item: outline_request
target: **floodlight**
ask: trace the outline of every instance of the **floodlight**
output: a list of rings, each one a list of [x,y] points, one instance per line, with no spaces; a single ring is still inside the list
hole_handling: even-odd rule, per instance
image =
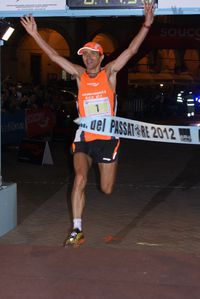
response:
[[[10,37],[14,31],[15,29],[9,24],[11,23],[9,23],[4,20],[0,20],[0,40],[2,40],[7,41]]]

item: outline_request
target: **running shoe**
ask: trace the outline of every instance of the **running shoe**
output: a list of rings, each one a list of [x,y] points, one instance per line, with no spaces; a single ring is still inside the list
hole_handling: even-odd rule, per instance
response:
[[[84,236],[82,231],[81,231],[77,228],[75,229],[73,229],[69,236],[67,238],[64,242],[64,247],[70,246],[75,247],[77,247],[84,243]]]

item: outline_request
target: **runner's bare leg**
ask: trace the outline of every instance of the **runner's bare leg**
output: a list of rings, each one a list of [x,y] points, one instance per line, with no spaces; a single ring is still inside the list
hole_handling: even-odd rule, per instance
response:
[[[82,215],[85,204],[85,189],[87,182],[87,180],[88,172],[90,168],[92,163],[92,159],[87,155],[83,153],[75,153],[74,156],[74,163],[75,177],[71,196],[72,206],[73,218],[82,218]]]
[[[104,193],[109,194],[111,194],[113,189],[116,177],[118,161],[117,160],[111,163],[100,163],[98,164],[100,173],[100,183],[101,189]]]

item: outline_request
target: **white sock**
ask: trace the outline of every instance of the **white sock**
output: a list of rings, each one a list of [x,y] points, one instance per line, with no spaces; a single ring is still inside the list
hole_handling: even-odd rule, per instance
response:
[[[82,219],[80,218],[74,218],[73,221],[73,228],[78,228],[81,232],[82,230]]]

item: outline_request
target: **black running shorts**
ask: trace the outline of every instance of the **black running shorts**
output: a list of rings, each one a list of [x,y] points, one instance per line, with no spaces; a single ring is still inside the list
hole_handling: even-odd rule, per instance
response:
[[[111,139],[109,140],[96,140],[88,142],[74,142],[72,146],[72,150],[74,154],[77,153],[81,152],[86,154],[91,157],[94,163],[109,163],[113,162],[117,159],[120,141],[119,139]]]

